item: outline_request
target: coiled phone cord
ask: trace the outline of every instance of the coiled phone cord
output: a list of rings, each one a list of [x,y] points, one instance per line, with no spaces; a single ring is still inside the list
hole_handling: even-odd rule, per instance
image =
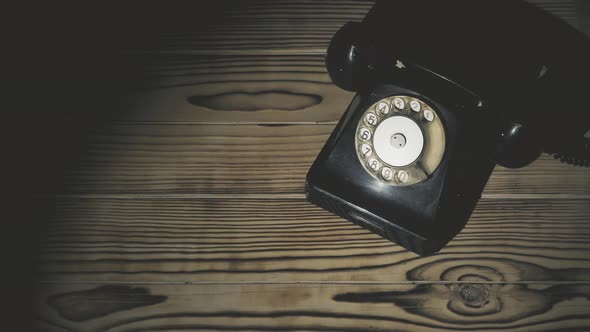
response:
[[[560,148],[558,152],[552,151],[548,151],[554,158],[561,161],[561,162],[576,166],[585,167],[590,167],[590,138],[584,137],[583,136],[582,140],[578,140],[572,144],[568,144],[568,148]]]

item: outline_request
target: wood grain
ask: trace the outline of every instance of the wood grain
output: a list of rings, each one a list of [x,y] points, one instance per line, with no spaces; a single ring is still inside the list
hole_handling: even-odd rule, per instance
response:
[[[201,199],[122,199],[94,198],[63,199],[58,203],[56,217],[46,233],[39,270],[47,281],[120,281],[197,282],[246,281],[283,282],[288,281],[439,281],[447,271],[488,269],[503,277],[498,281],[521,281],[590,280],[590,226],[590,200],[511,200],[485,199],[480,202],[466,228],[438,255],[422,258],[371,233],[302,200],[229,198]]]
[[[77,164],[72,163],[62,193],[95,194],[163,194],[196,193],[219,194],[303,194],[304,181],[306,173],[333,129],[333,125],[298,125],[276,126],[249,125],[111,125],[89,135],[88,143]],[[483,194],[504,197],[512,195],[590,195],[590,172],[586,169],[562,164],[545,155],[530,166],[515,171],[498,167],[490,179]]]
[[[402,285],[398,284],[369,285],[349,284],[283,284],[163,285],[150,285],[116,286],[119,290],[116,294],[95,285],[46,285],[37,305],[40,313],[39,328],[49,331],[295,331],[336,331],[349,332],[372,331],[582,331],[590,329],[590,284],[550,284],[477,283],[478,276],[469,276],[470,282],[455,281],[445,284]],[[136,308],[129,308],[129,303],[145,303],[155,297],[166,298],[162,302]],[[121,310],[102,316],[104,305],[113,307],[120,305]],[[82,313],[89,318],[82,320],[70,319],[73,312]],[[55,303],[54,298],[75,298],[75,300]]]
[[[93,112],[107,121],[142,123],[300,123],[337,122],[355,94],[343,90],[334,85],[326,72],[323,55],[253,55],[227,56],[147,55],[128,56],[116,56],[111,59],[109,69],[102,74],[103,87],[96,94]]]
[[[126,286],[110,285],[105,285],[100,287],[84,291],[71,292],[53,295],[46,299],[49,306],[57,309],[60,315],[69,320],[78,322],[108,315],[115,312],[133,309],[134,308],[160,303],[165,301],[167,297],[160,295],[150,295],[147,289],[138,287],[134,288]],[[90,306],[88,302],[92,302]]]
[[[347,21],[361,21],[375,1],[366,1],[334,0],[330,1],[288,0],[274,1],[262,0],[232,1],[228,0],[218,0],[205,5],[201,2],[175,1],[172,5],[168,2],[147,1],[130,5],[118,4],[116,10],[107,6],[100,8],[109,19],[110,25],[117,27],[112,29],[112,35],[116,49],[124,52],[179,53],[204,54],[267,53],[271,52],[286,53],[323,53],[334,33]],[[575,0],[531,0],[530,2],[537,5],[576,27],[578,26]],[[133,17],[133,24],[129,24],[129,17]]]
[[[353,95],[332,85],[323,65],[323,54],[333,33],[348,20],[361,20],[373,1],[246,0],[242,1],[217,0],[209,3],[186,1],[80,5],[88,15],[76,15],[74,26],[86,26],[60,45],[73,53],[61,60],[74,74],[61,79],[69,89],[55,88],[59,94],[79,85],[80,97],[69,100],[66,121],[87,122],[93,131],[75,137],[75,150],[66,161],[53,212],[42,229],[36,286],[37,330],[60,331],[446,331],[590,331],[590,177],[589,170],[563,165],[545,156],[527,168],[512,170],[497,167],[467,228],[439,254],[424,259],[303,201],[303,183],[305,174]],[[585,26],[576,13],[581,1],[533,0],[537,4],[578,28]],[[77,36],[84,36],[84,56],[78,56]],[[91,16],[98,18],[96,27],[84,21]],[[35,164],[54,163],[41,157]],[[71,31],[72,24],[63,23],[64,31]],[[86,107],[76,114],[79,100]]]

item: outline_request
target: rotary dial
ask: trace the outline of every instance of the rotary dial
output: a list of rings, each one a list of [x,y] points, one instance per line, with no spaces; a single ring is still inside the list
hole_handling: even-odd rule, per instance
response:
[[[415,97],[403,95],[397,95],[382,99],[370,106],[364,113],[358,125],[355,139],[357,155],[362,165],[372,176],[389,185],[400,186],[412,185],[427,180],[434,172],[441,162],[445,147],[445,134],[442,122],[437,111],[427,103]]]

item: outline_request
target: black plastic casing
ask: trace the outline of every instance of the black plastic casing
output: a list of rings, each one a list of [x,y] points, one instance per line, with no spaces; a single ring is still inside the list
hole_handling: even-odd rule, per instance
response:
[[[521,0],[378,0],[361,22],[350,22],[338,31],[332,40],[327,52],[326,67],[334,83],[357,94],[309,171],[306,184],[308,200],[421,255],[431,254],[439,250],[462,229],[470,217],[496,162],[512,167],[522,167],[538,157],[541,150],[554,151],[578,141],[587,131],[590,114],[587,110],[587,98],[590,79],[590,43],[587,37],[565,23],[536,7]],[[397,94],[412,95],[432,105],[445,126],[446,148],[441,164],[427,181],[404,187],[390,186],[370,175],[362,166],[356,154],[355,141],[356,129],[361,116],[368,107],[380,99]]]
[[[408,249],[420,255],[429,255],[439,250],[461,230],[468,220],[495,165],[491,157],[492,141],[483,139],[491,136],[485,134],[488,117],[485,109],[478,107],[479,100],[470,93],[451,83],[428,73],[415,73],[405,78],[400,74],[401,81],[371,88],[370,92],[360,93],[355,97],[310,169],[306,179],[306,193],[309,201]],[[446,135],[446,148],[441,163],[429,179],[421,183],[407,186],[396,186],[388,185],[368,174],[359,161],[355,148],[356,128],[365,110],[376,101],[392,95],[407,95],[416,97],[432,105],[444,124]]]
[[[467,88],[484,99],[488,105],[507,119],[535,129],[539,142],[542,146],[563,145],[584,135],[589,128],[590,114],[588,107],[588,97],[590,82],[590,45],[589,38],[560,19],[523,0],[378,0],[360,24],[363,30],[357,38],[368,44],[384,59],[398,59],[407,64],[416,64]]]

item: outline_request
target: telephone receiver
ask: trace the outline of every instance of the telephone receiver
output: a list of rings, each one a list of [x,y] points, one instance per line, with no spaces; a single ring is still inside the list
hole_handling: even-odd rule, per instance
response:
[[[309,201],[368,229],[421,255],[431,254],[439,250],[463,228],[470,216],[495,165],[513,168],[525,167],[545,152],[568,164],[588,167],[590,163],[590,139],[585,136],[590,128],[590,41],[586,36],[559,19],[528,3],[518,0],[378,0],[361,22],[348,22],[333,36],[326,55],[326,68],[333,82],[340,88],[357,93],[308,173],[306,180],[306,192]]]

